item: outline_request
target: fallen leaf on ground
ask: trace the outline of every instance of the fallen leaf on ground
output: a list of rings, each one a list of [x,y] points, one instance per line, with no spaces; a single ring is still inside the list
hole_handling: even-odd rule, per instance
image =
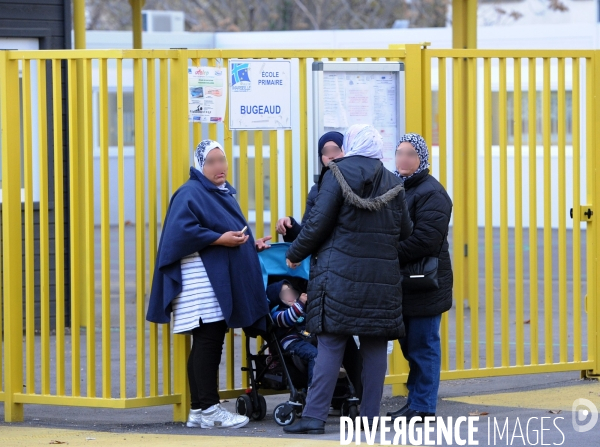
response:
[[[53,440],[48,443],[50,444],[67,444],[67,442],[57,440]]]
[[[561,413],[561,410],[550,410],[549,413],[553,414],[557,414]]]
[[[477,411],[469,413],[470,416],[482,416],[490,414],[487,412],[480,412],[476,410]]]
[[[531,320],[529,319],[527,320],[526,321],[525,319],[524,324],[530,324]]]

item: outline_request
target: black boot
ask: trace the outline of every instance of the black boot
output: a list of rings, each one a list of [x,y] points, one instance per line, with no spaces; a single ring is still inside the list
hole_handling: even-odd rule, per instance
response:
[[[325,422],[311,417],[304,417],[294,424],[290,426],[284,427],[284,432],[292,434],[324,434],[325,430],[324,431]]]
[[[401,416],[409,409],[408,407],[408,403],[403,406],[403,407],[396,411],[392,412],[387,412],[386,416],[390,416],[394,418]]]
[[[401,417],[406,417],[406,421],[407,425],[413,418],[420,418],[420,420],[416,420],[415,423],[424,423],[424,418],[427,417],[434,417],[436,413],[421,412],[416,410],[408,409],[405,413],[400,416]]]

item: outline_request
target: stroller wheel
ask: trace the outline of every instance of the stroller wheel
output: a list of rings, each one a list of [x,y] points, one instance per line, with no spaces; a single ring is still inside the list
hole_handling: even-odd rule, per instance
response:
[[[274,419],[276,423],[280,426],[286,426],[290,425],[294,422],[296,418],[296,414],[292,406],[287,403],[283,403],[274,408],[273,415]]]
[[[253,407],[251,399],[248,394],[242,394],[237,398],[236,403],[236,409],[237,413],[241,415],[250,417],[253,413]]]
[[[261,395],[259,393],[258,398],[258,408],[254,408],[251,418],[256,421],[259,421],[264,419],[266,415],[267,411],[267,406],[265,398]]]
[[[351,405],[348,410],[348,416],[353,420],[354,420],[359,416],[359,412],[358,407],[357,405]]]
[[[353,419],[359,415],[358,407],[356,403],[345,401],[341,404],[340,411],[340,416],[347,416]]]

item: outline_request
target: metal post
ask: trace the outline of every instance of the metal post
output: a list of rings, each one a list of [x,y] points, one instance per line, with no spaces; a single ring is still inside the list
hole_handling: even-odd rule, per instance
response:
[[[142,49],[142,8],[145,4],[145,0],[129,0],[132,10],[133,37],[133,49]]]
[[[9,60],[9,51],[0,51],[0,118],[0,133],[2,138],[2,218],[3,260],[2,271],[4,318],[5,416],[5,422],[17,422],[23,420],[23,403],[15,403],[15,395],[23,392],[23,320],[22,312],[23,306],[22,269],[21,196],[20,112],[19,89],[19,69],[18,60]]]

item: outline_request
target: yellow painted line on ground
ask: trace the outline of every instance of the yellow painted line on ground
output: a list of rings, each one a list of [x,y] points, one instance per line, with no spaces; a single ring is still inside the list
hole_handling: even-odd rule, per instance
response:
[[[571,411],[574,400],[578,398],[582,398],[590,400],[600,411],[600,383],[596,382],[590,382],[590,384],[569,386],[527,391],[467,396],[449,398],[445,398],[444,400],[477,405],[513,407],[521,408],[542,409]]]
[[[339,441],[332,441],[314,440],[314,437],[297,439],[278,437],[273,438],[255,437],[216,436],[205,435],[207,430],[199,431],[199,436],[187,435],[127,433],[114,433],[93,431],[56,429],[21,426],[0,426],[0,446],[9,447],[52,445],[84,446],[125,446],[132,447],[163,446],[176,445],[180,447],[192,446],[197,447],[199,443],[216,447],[222,446],[251,447],[303,447],[308,444],[319,447],[340,446]]]

